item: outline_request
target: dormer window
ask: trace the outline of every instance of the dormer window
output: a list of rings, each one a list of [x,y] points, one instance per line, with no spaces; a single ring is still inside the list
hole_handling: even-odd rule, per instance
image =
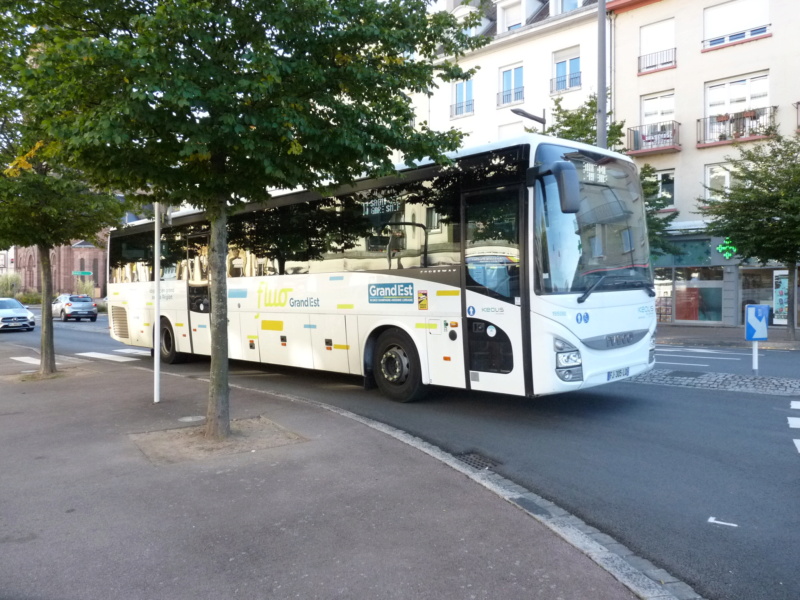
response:
[[[509,0],[497,3],[497,16],[498,32],[512,31],[521,27],[524,23],[523,6],[521,0]]]

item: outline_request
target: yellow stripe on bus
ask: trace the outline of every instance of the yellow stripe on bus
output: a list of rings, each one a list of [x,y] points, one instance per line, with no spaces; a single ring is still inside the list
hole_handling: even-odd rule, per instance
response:
[[[247,336],[247,339],[252,340],[257,340],[258,338],[258,336]]]
[[[416,323],[416,328],[419,329],[437,329],[438,327],[438,323]]]
[[[337,309],[352,309],[354,308],[354,304],[338,304],[337,307]]]
[[[186,326],[182,323],[175,323],[175,326],[178,327],[183,327]]]
[[[339,344],[334,344],[333,347],[334,349],[345,350],[349,350],[351,346],[347,345]]]
[[[284,327],[284,321],[262,320],[261,325],[261,330],[276,331],[283,331]]]
[[[460,294],[460,290],[437,290],[436,295],[439,296],[459,296]]]

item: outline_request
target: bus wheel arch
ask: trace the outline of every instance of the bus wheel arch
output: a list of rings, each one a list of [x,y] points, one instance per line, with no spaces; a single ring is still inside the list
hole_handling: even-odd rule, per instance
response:
[[[158,345],[162,362],[169,364],[176,364],[186,361],[187,355],[177,351],[177,342],[172,325],[168,319],[162,316],[160,320],[159,335],[159,341]]]
[[[424,398],[428,390],[428,386],[423,384],[420,356],[415,343],[409,334],[399,327],[387,327],[372,333],[367,345],[368,351],[366,355],[371,359],[367,367],[381,392],[390,399],[400,402],[413,402]]]

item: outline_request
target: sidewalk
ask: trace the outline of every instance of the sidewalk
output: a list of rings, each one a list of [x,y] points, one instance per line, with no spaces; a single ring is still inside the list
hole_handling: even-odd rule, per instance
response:
[[[657,343],[662,344],[693,346],[715,346],[751,348],[753,343],[745,340],[745,331],[743,326],[734,327],[712,326],[694,326],[667,324],[658,324],[656,335]],[[790,350],[800,350],[800,331],[797,335],[798,341],[790,341],[786,327],[770,327],[768,331],[768,341],[759,342],[759,349]]]
[[[623,559],[603,546],[603,534],[490,472],[476,470],[402,432],[309,402],[237,388],[231,390],[232,419],[240,432],[227,449],[191,446],[194,423],[179,420],[204,414],[208,384],[199,379],[163,375],[161,404],[152,405],[152,374],[149,370],[95,362],[64,368],[56,379],[21,382],[19,372],[27,367],[9,360],[14,346],[0,344],[0,449],[3,455],[0,532],[5,551],[0,568],[0,597],[62,600],[284,598],[408,599],[521,598],[570,599],[697,598],[689,588],[655,567],[650,579]]]

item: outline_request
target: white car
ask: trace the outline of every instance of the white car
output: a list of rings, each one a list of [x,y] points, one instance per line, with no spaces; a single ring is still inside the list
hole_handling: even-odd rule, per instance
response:
[[[35,315],[17,300],[13,298],[0,298],[0,330],[6,331],[13,330],[33,331],[35,324]]]
[[[79,321],[83,318],[86,318],[93,322],[97,320],[97,305],[90,296],[83,294],[62,294],[55,299],[52,304],[52,311],[53,317],[66,321],[72,319]]]

